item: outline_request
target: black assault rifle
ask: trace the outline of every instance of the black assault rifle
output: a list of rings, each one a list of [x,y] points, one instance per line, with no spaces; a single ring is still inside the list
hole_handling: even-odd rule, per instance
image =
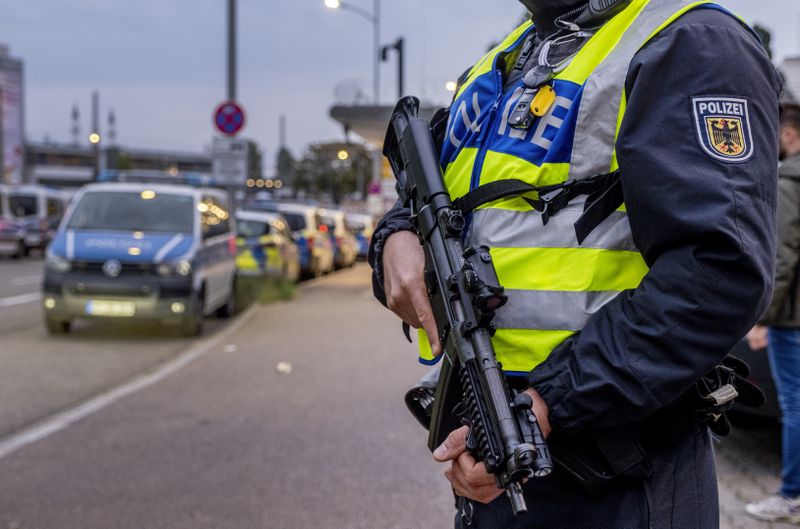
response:
[[[484,462],[488,471],[495,476],[498,487],[505,489],[515,514],[519,515],[527,511],[521,484],[528,478],[546,476],[552,471],[552,464],[547,446],[531,408],[531,396],[510,389],[496,360],[491,340],[494,330],[494,312],[508,300],[499,284],[488,247],[462,247],[465,217],[453,204],[445,188],[434,142],[427,122],[418,116],[419,100],[407,96],[399,101],[392,116],[383,151],[389,160],[397,180],[396,189],[403,204],[411,209],[412,221],[423,245],[426,262],[425,278],[436,321],[444,356],[432,406],[428,445],[432,451],[442,443],[450,432],[467,423],[470,429],[467,445],[473,455]]]

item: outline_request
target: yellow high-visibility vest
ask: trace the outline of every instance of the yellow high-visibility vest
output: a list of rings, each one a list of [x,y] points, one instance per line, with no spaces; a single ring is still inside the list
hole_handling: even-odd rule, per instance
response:
[[[499,64],[515,65],[524,43],[534,30],[530,22],[523,24],[473,67],[458,90],[451,108],[441,159],[446,186],[454,200],[483,184],[500,180],[517,179],[538,187],[590,178],[617,170],[615,143],[625,112],[625,80],[633,56],[651,39],[685,13],[697,8],[725,9],[709,1],[669,0],[633,0],[625,9],[597,30],[563,70],[557,73],[552,82],[556,100],[545,115],[535,120],[529,130],[516,130],[508,125],[508,118],[524,89],[522,79],[516,87],[504,88]],[[649,270],[634,243],[624,205],[607,218],[579,245],[573,225],[583,212],[586,196],[574,200],[544,225],[541,213],[521,198],[503,199],[480,207],[471,215],[465,245],[490,247],[500,284],[505,287],[509,302],[496,313],[497,332],[493,339],[496,356],[507,373],[527,373],[544,360],[560,343],[581,330],[591,316],[625,290],[636,288]],[[434,363],[424,332],[420,332],[421,362]]]

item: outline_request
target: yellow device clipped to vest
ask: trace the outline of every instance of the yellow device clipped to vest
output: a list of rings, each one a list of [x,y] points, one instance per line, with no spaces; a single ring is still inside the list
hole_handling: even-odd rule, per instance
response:
[[[552,86],[548,85],[545,85],[540,88],[532,101],[530,106],[532,114],[537,117],[543,117],[548,112],[555,102],[556,98],[556,94]]]

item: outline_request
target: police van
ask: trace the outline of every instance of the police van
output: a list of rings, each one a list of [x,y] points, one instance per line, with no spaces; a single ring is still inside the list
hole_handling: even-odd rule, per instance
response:
[[[222,317],[234,312],[236,239],[229,197],[225,191],[215,188],[140,182],[136,183],[98,183],[85,186],[76,196],[46,253],[43,300],[44,320],[50,333],[67,333],[75,319],[146,320],[179,326],[186,335],[200,335],[205,315],[215,312]]]
[[[66,210],[69,200],[68,194],[57,189],[39,185],[22,185],[18,186],[10,186],[0,189],[0,215],[7,225],[12,224],[18,228],[21,234],[17,256],[27,255],[33,249],[44,250],[49,243]]]

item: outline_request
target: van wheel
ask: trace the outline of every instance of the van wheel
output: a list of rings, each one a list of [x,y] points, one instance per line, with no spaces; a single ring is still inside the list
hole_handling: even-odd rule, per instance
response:
[[[217,309],[216,312],[217,317],[222,318],[229,318],[234,316],[236,312],[236,279],[232,283],[229,295],[224,305]]]
[[[49,334],[57,335],[62,334],[66,334],[70,332],[71,328],[71,322],[68,320],[59,320],[54,318],[46,317],[45,322],[46,328]]]
[[[204,324],[204,317],[203,304],[202,300],[204,295],[202,291],[190,304],[190,308],[186,316],[182,325],[182,333],[184,336],[193,337],[199,336],[202,332]]]

